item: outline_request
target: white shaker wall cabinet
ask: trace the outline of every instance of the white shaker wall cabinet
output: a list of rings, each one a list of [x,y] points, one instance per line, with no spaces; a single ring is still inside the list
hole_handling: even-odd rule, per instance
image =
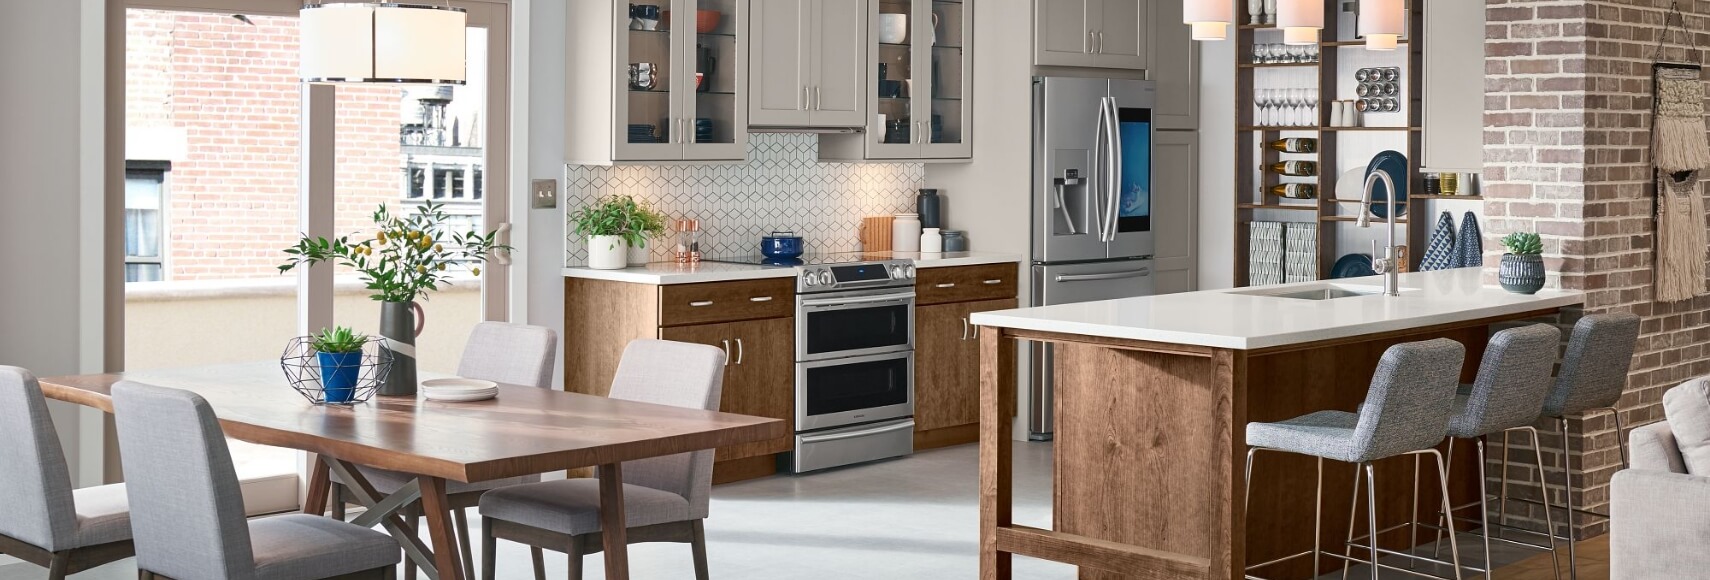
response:
[[[867,76],[867,0],[751,0],[749,57],[750,89],[749,125],[757,127],[834,128],[860,127],[865,124]]]
[[[1480,85],[1467,83],[1469,72],[1475,80],[1484,69],[1485,6],[1482,2],[1438,2],[1427,3],[1425,7],[1425,35],[1429,40],[1424,49],[1424,66],[1421,90],[1423,98],[1423,149],[1422,170],[1431,171],[1479,173],[1483,165],[1483,125],[1484,95]]]
[[[1182,24],[1182,5],[1176,1],[1161,1],[1154,5],[1153,16],[1150,23],[1152,43],[1152,65],[1148,71],[1148,78],[1157,83],[1157,100],[1153,114],[1154,124],[1159,129],[1197,130],[1199,121],[1199,67],[1200,43],[1191,40],[1190,26]]]
[[[1152,62],[1152,35],[1154,31],[1154,0],[1034,0],[1034,64],[1040,66],[1066,66],[1141,70],[1149,68]]]
[[[628,163],[744,161],[748,149],[748,0],[656,0],[633,5],[658,7],[662,19],[643,27],[632,26],[631,3],[625,0],[569,2],[566,47],[566,161],[572,164],[607,165]]]

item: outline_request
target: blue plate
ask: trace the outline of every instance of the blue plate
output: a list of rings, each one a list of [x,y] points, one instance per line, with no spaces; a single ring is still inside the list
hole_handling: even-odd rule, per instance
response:
[[[1377,275],[1371,266],[1371,258],[1369,254],[1358,253],[1341,256],[1333,266],[1330,275],[1331,279],[1337,279],[1370,276]]]
[[[1391,150],[1387,150],[1378,154],[1369,162],[1366,174],[1368,176],[1377,171],[1383,171],[1387,173],[1400,192],[1397,201],[1397,215],[1405,215],[1408,184],[1408,161],[1404,154]],[[1389,193],[1381,181],[1373,186],[1370,210],[1373,215],[1381,219],[1388,219],[1386,202]]]

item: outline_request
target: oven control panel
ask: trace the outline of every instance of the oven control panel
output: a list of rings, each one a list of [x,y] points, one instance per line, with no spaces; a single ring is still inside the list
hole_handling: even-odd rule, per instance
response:
[[[861,289],[912,286],[916,268],[910,260],[881,260],[883,261],[855,262],[831,265],[815,265],[798,267],[798,292],[806,293]]]

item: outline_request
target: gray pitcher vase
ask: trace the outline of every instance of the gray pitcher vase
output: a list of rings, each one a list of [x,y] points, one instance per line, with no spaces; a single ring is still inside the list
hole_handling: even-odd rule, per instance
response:
[[[381,347],[391,352],[392,365],[377,393],[382,396],[416,396],[417,382],[415,342],[423,327],[425,316],[419,305],[413,302],[388,302],[381,303],[380,333],[384,339]]]

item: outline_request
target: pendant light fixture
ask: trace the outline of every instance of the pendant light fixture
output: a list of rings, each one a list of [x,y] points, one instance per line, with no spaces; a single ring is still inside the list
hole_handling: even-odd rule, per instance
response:
[[[1278,13],[1275,25],[1284,30],[1284,45],[1316,45],[1319,41],[1319,35],[1324,25],[1325,8],[1322,0],[1278,0]]]
[[[1381,51],[1392,51],[1398,47],[1399,39],[1406,32],[1406,17],[1405,0],[1361,0],[1358,21],[1358,34],[1366,39],[1366,50]]]
[[[1227,39],[1228,27],[1233,18],[1233,0],[1183,0],[1183,22],[1191,26],[1191,38],[1197,41],[1214,41]]]
[[[317,3],[305,5],[300,12],[300,79],[305,82],[439,84],[463,85],[466,80],[466,11],[446,4],[441,6],[391,3]]]

